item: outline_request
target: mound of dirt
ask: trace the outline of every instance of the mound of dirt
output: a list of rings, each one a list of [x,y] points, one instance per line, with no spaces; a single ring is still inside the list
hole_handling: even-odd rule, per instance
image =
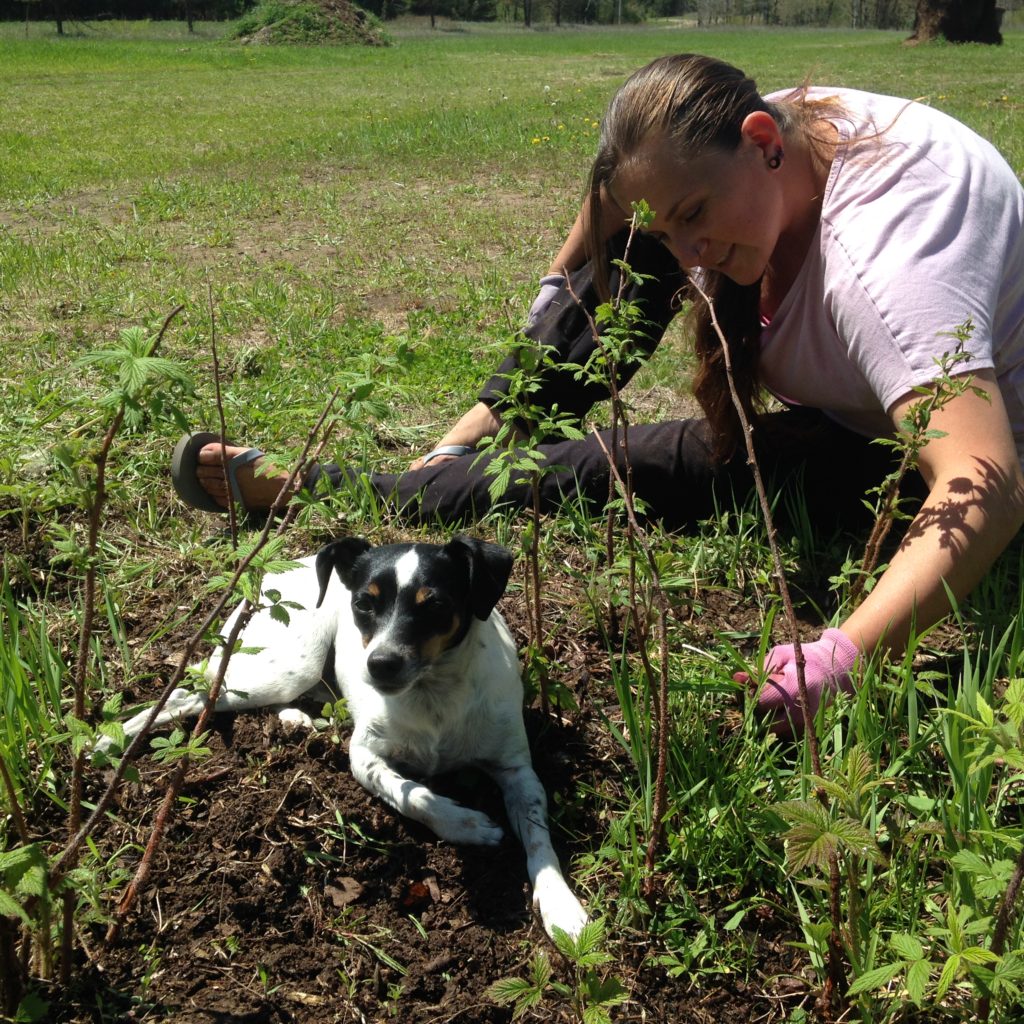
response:
[[[235,38],[246,44],[360,45],[387,45],[389,40],[375,17],[348,0],[264,0],[240,20],[235,31]]]

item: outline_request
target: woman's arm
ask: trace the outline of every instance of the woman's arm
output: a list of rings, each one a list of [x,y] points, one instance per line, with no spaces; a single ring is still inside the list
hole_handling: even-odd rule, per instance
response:
[[[944,435],[930,439],[920,454],[919,468],[929,487],[929,496],[912,521],[897,552],[870,594],[839,628],[863,651],[870,653],[880,646],[902,651],[913,628],[920,631],[941,619],[950,609],[946,586],[958,601],[976,585],[1024,522],[1024,481],[1003,401],[992,370],[974,373],[973,384],[985,393],[985,398],[968,390],[933,414],[930,426]],[[920,395],[906,395],[889,412],[896,425]]]
[[[587,261],[589,244],[587,206],[584,205],[577,217],[565,241],[549,267],[548,275],[561,275],[575,271]],[[601,222],[603,230],[604,242],[608,240],[630,222],[630,218],[610,197],[606,191],[602,190]]]
[[[435,447],[447,445],[460,445],[474,447],[486,437],[495,437],[503,422],[491,405],[481,401],[469,409],[448,431]],[[561,276],[565,271],[574,272],[587,261],[587,251],[589,240],[587,233],[586,206],[578,215],[566,239],[551,265],[548,273]],[[615,203],[603,193],[602,218],[606,238],[610,238],[621,229],[628,219]],[[431,460],[431,464],[439,464],[455,457],[450,455],[440,455]],[[422,455],[410,464],[410,470],[422,469],[423,459]]]
[[[946,586],[958,601],[974,587],[1024,522],[1024,482],[1003,402],[991,370],[975,373],[973,382],[988,398],[966,391],[933,415],[930,427],[945,434],[931,439],[920,454],[919,467],[929,486],[929,496],[913,520],[894,558],[862,604],[836,629],[826,629],[818,641],[802,645],[809,710],[813,716],[823,698],[839,689],[849,692],[854,688],[856,660],[879,649],[904,650],[912,628],[921,632],[951,610]],[[765,666],[765,679],[757,697],[758,709],[780,736],[804,731],[793,645],[779,645],[769,652]],[[920,396],[910,394],[889,410],[897,425]],[[733,677],[743,683],[750,681],[744,672]]]

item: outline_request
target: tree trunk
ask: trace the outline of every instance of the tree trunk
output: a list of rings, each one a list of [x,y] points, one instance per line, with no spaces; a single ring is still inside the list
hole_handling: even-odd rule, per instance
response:
[[[1000,27],[1004,10],[996,5],[996,0],[917,0],[913,32],[906,42],[913,44],[929,41],[941,37],[951,42],[973,42],[998,45],[1003,42]]]

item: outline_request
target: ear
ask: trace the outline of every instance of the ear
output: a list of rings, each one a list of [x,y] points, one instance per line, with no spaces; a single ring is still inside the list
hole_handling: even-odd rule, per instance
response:
[[[767,158],[772,156],[783,144],[782,134],[776,121],[767,111],[755,111],[745,116],[740,129],[742,138],[756,145]]]
[[[356,560],[372,547],[363,537],[348,537],[333,541],[321,548],[316,557],[316,572],[320,590],[316,608],[321,606],[329,583],[332,570],[336,571],[340,580],[346,587],[350,587],[351,571]]]
[[[456,537],[446,546],[446,550],[456,557],[466,559],[469,564],[471,601],[474,615],[481,620],[487,619],[505,590],[512,570],[513,560],[511,553],[503,547],[467,536],[461,535]]]

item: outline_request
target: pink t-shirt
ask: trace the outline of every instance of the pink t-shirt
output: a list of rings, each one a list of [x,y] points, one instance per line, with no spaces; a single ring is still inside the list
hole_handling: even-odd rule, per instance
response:
[[[785,401],[817,407],[848,428],[875,437],[893,432],[886,410],[914,388],[940,375],[935,360],[954,348],[953,330],[970,317],[974,330],[965,347],[971,356],[956,372],[995,368],[1018,449],[1024,465],[1024,190],[1013,171],[992,145],[954,119],[920,103],[851,90],[815,88],[808,94],[838,98],[850,117],[836,124],[841,140],[826,187],[819,227],[800,273],[762,335],[761,377],[766,387]],[[879,131],[879,138],[847,142]],[[787,94],[777,93],[766,98],[777,102]]]

